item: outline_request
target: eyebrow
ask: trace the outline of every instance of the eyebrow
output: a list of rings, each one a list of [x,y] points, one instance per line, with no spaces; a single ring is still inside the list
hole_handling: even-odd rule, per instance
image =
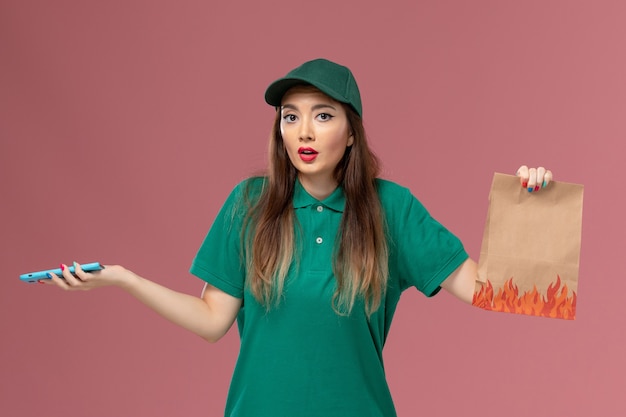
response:
[[[332,109],[336,111],[337,109],[333,106],[329,104],[317,104],[312,107],[312,110],[318,110],[324,108],[328,108]],[[281,109],[289,109],[298,110],[297,106],[290,104],[286,104],[281,106]]]

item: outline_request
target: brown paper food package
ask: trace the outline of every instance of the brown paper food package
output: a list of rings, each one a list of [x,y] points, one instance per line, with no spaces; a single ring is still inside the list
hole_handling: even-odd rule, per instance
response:
[[[574,320],[576,312],[577,289],[581,241],[583,185],[554,181],[540,192],[529,192],[522,187],[517,176],[495,173],[489,198],[489,205],[478,266],[478,279],[472,304],[486,310]]]

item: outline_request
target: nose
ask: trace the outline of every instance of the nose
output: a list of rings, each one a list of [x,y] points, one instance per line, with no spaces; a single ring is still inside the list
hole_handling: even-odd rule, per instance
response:
[[[315,139],[314,130],[311,121],[306,118],[301,121],[299,129],[299,140],[302,141],[314,141]]]

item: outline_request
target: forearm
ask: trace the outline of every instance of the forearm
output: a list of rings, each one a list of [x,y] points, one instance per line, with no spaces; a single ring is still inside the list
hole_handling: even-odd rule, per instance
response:
[[[117,286],[123,289],[147,306],[168,320],[194,333],[211,342],[217,341],[228,331],[235,319],[241,306],[241,300],[208,285],[201,298],[196,297],[174,291],[156,283],[141,277],[119,265],[106,265],[104,269],[91,273],[83,271],[79,265],[75,264],[75,277],[65,265],[61,266],[62,272],[62,278],[53,273],[49,275],[50,279],[45,281],[67,291],[75,291],[88,290],[108,286]]]
[[[227,332],[232,322],[216,308],[212,308],[206,301],[198,297],[178,292],[132,273],[120,286],[131,295],[148,307],[169,321],[190,331],[211,342],[215,342]]]

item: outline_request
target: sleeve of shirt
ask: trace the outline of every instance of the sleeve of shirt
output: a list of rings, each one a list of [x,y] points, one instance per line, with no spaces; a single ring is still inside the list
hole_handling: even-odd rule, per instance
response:
[[[243,220],[247,207],[245,203],[244,193],[245,187],[245,181],[236,186],[227,199],[218,214],[191,264],[190,272],[204,281],[228,294],[238,298],[243,298],[246,273],[245,262],[242,251],[241,234]]]
[[[412,286],[416,288],[428,297],[435,295],[441,288],[441,283],[469,257],[459,239],[430,215],[423,205],[414,197],[408,189],[398,186],[392,210],[386,210],[389,230],[391,234],[390,245],[392,267],[398,275],[402,290]]]

